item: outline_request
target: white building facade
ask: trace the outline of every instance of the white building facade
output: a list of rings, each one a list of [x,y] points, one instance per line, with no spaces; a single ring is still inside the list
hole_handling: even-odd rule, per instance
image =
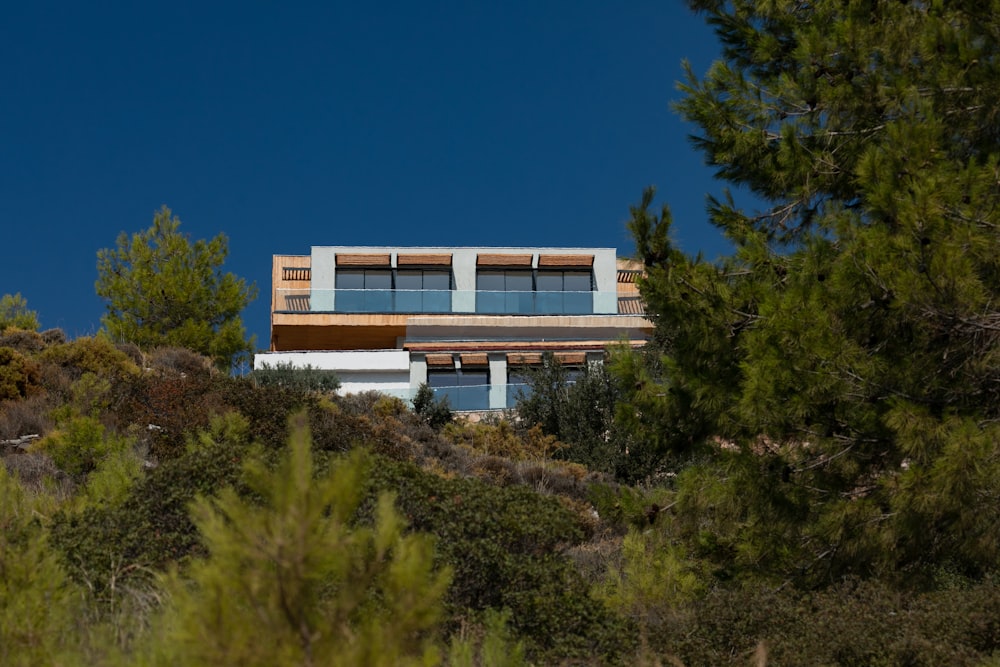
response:
[[[272,268],[271,351],[256,355],[255,368],[284,363],[338,371],[344,393],[374,390],[409,399],[424,382],[460,412],[512,408],[517,392],[523,387],[525,369],[536,364],[549,352],[559,361],[573,368],[602,360],[608,344],[643,345],[653,327],[645,318],[635,285],[638,268],[608,248],[466,247],[377,247],[315,246],[309,255],[275,255]]]

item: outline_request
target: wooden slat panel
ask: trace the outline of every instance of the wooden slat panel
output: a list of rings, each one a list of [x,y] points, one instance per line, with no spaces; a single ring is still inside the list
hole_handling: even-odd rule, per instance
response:
[[[488,355],[485,353],[467,353],[459,355],[463,367],[470,366],[488,366]]]
[[[391,256],[388,254],[348,254],[336,253],[336,264],[339,266],[387,267],[391,265]]]
[[[636,283],[636,279],[640,276],[642,272],[637,270],[623,270],[619,269],[617,272],[617,283],[629,283],[633,284]]]
[[[641,297],[620,297],[618,300],[618,310],[619,314],[638,315],[644,315],[644,305]]]
[[[556,360],[561,364],[570,365],[581,365],[586,363],[586,352],[556,352],[554,355]]]
[[[484,266],[509,267],[530,267],[532,264],[532,254],[486,254],[482,253],[477,255],[477,266]]]
[[[397,254],[397,266],[451,266],[452,262],[452,254]]]
[[[593,266],[594,259],[594,255],[543,255],[539,256],[538,267],[567,267],[588,268]]]
[[[521,365],[536,365],[542,363],[542,353],[508,353],[507,358],[508,365],[518,366]]]
[[[311,267],[294,267],[286,266],[282,268],[282,281],[311,281]]]
[[[428,354],[426,357],[427,366],[442,367],[450,367],[454,366],[453,356],[450,354]]]

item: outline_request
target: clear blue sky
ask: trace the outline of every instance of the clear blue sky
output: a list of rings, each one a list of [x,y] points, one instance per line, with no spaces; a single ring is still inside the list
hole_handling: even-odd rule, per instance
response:
[[[0,205],[0,293],[22,292],[45,328],[60,327],[72,336],[96,333],[105,305],[94,294],[97,249],[113,246],[118,233],[144,230],[161,204],[171,208],[194,239],[225,232],[231,244],[226,269],[257,283],[261,295],[244,315],[261,348],[267,348],[271,254],[308,254],[311,245],[542,245],[615,246],[624,255],[634,250],[623,223],[644,186],[654,184],[675,213],[675,236],[683,248],[715,257],[726,247],[705,218],[704,194],[722,190],[686,138],[693,130],[669,110],[685,57],[703,74],[719,49],[708,27],[676,1],[529,0],[500,3],[450,2],[122,2],[76,3],[43,0],[6,4],[0,27]]]

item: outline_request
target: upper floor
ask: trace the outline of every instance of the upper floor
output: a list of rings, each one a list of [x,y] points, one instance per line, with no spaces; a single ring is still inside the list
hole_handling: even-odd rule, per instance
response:
[[[423,334],[438,336],[461,330],[465,338],[497,336],[526,328],[556,336],[555,331],[585,328],[615,337],[622,327],[644,328],[643,310],[634,280],[641,273],[633,261],[617,259],[614,248],[530,248],[314,246],[310,255],[275,255],[272,260],[272,350],[313,349],[388,349],[401,347],[402,341],[423,337],[412,327],[422,328]]]

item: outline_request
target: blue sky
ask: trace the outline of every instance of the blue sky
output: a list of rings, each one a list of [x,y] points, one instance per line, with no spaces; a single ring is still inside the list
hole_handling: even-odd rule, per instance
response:
[[[617,247],[622,255],[633,251],[624,226],[628,208],[650,183],[675,212],[675,237],[684,249],[714,257],[726,248],[717,231],[705,221],[704,195],[722,190],[686,138],[693,130],[668,109],[686,57],[700,75],[719,51],[709,28],[679,2],[515,1],[504,3],[444,2],[350,2],[73,3],[44,1],[6,4],[0,30],[0,223],[3,257],[0,267],[0,294],[21,292],[46,328],[60,327],[73,337],[97,332],[105,305],[94,293],[97,250],[113,246],[118,233],[145,230],[159,206],[169,205],[193,239],[224,232],[231,241],[227,269],[256,283],[261,295],[243,316],[259,347],[267,348],[271,254],[308,254],[311,245],[560,245]]]

